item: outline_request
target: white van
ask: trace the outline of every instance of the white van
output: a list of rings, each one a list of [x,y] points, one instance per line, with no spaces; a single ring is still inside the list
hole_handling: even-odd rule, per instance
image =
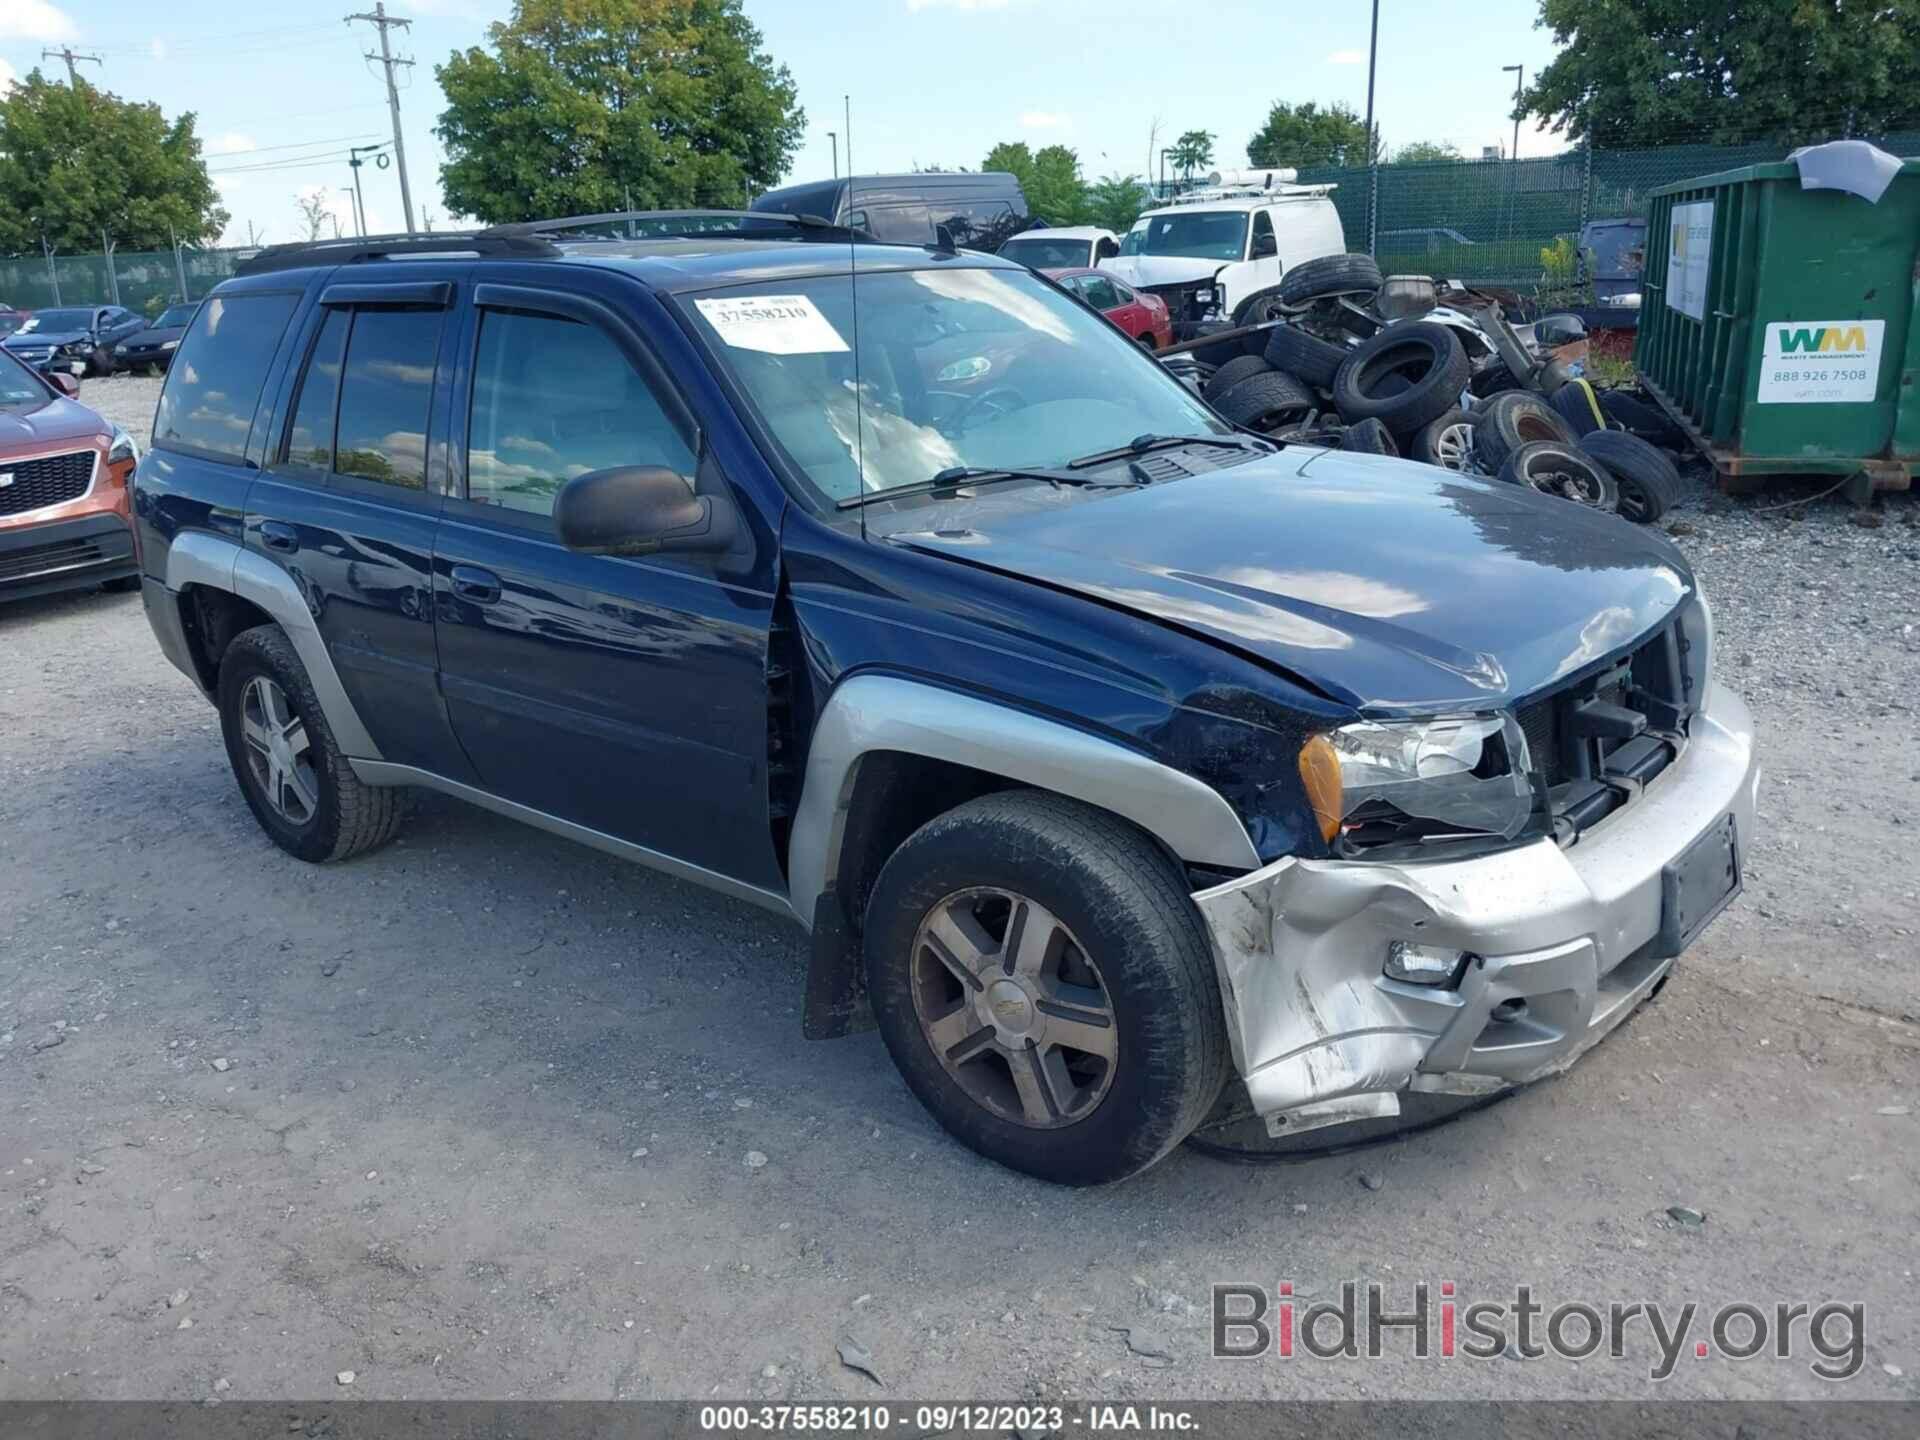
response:
[[[1241,325],[1272,317],[1266,312],[1284,271],[1306,260],[1347,251],[1343,227],[1329,195],[1333,185],[1301,185],[1271,178],[1266,185],[1236,185],[1197,190],[1141,215],[1121,242],[1119,255],[1097,263],[1134,287],[1160,296],[1170,306],[1177,339],[1190,337],[1198,320],[1224,318]]]

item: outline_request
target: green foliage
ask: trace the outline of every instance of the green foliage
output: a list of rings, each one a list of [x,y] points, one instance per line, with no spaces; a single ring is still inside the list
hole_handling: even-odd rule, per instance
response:
[[[1539,257],[1542,268],[1542,282],[1548,289],[1570,284],[1575,274],[1576,258],[1575,248],[1571,237],[1561,234],[1550,244],[1539,249]]]
[[[1388,164],[1426,164],[1460,162],[1464,158],[1450,142],[1416,141],[1401,147],[1394,152]]]
[[[1369,163],[1368,131],[1365,122],[1352,108],[1338,101],[1322,109],[1317,102],[1308,101],[1296,106],[1281,102],[1274,103],[1263,126],[1250,138],[1247,149],[1251,165],[1260,168],[1308,165],[1354,166]],[[1375,146],[1379,142],[1377,125],[1372,135]]]
[[[1151,195],[1140,181],[1132,177],[1107,175],[1087,189],[1087,223],[1097,225],[1119,234],[1127,232],[1150,202]]]
[[[1216,136],[1211,132],[1193,130],[1181,134],[1171,148],[1169,158],[1182,176],[1190,178],[1195,171],[1212,165],[1214,154],[1213,146]]]
[[[1679,141],[1726,143],[1765,139],[1785,145],[1847,133],[1875,134],[1920,124],[1920,0],[1778,0],[1765,4],[1728,5],[1722,0],[1541,0],[1539,25],[1551,30],[1562,51],[1520,98],[1520,110],[1562,124],[1572,137],[1608,147],[1654,146]]]
[[[100,251],[104,229],[121,249],[167,249],[170,226],[183,244],[216,241],[228,219],[204,164],[193,113],[183,113],[169,123],[156,105],[124,101],[81,80],[71,86],[52,83],[36,70],[0,95],[0,253],[39,252],[43,238],[60,252]]]
[[[990,150],[980,166],[983,171],[1005,171],[1014,174],[1027,198],[1030,214],[1054,226],[1090,223],[1088,189],[1080,173],[1077,153],[1064,145],[1051,145],[1034,152],[1023,142],[1000,142]]]
[[[631,208],[732,207],[778,182],[801,139],[805,120],[790,73],[769,58],[738,0],[515,0],[512,19],[489,27],[490,51],[475,47],[455,53],[434,71],[449,101],[435,128],[448,156],[440,172],[448,208],[491,223]]]

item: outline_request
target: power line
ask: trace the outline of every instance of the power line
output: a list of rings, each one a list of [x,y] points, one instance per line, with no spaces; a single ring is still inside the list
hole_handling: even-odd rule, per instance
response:
[[[224,152],[213,158],[227,158],[237,160],[246,156],[290,149],[306,149],[323,146],[343,144],[371,138],[376,132],[363,132],[341,137],[330,137],[322,140],[294,142],[270,146],[252,146],[242,150]]]
[[[377,0],[372,13],[357,13],[345,17],[348,24],[358,20],[373,24],[378,29],[380,40],[380,60],[384,68],[390,109],[395,156],[397,164],[407,233],[412,234],[415,228],[401,123],[399,98],[395,78],[395,66],[412,67],[412,59],[396,59],[391,53],[388,31],[394,27],[409,29],[412,21],[388,16],[384,8],[384,0]],[[370,60],[376,58],[369,53],[366,58]]]
[[[76,61],[88,61],[104,68],[104,61],[98,54],[84,53],[76,53],[69,45],[57,50],[43,48],[41,59],[60,58],[64,60],[69,74],[70,86],[77,87],[77,78]]]

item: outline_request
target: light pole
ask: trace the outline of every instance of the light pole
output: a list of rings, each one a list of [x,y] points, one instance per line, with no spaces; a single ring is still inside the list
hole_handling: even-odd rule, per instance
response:
[[[1373,0],[1369,47],[1367,103],[1365,129],[1369,174],[1368,223],[1368,254],[1377,254],[1378,163],[1374,115],[1379,7],[1379,0]]]
[[[1517,151],[1520,120],[1520,101],[1523,85],[1523,65],[1516,64],[1502,67],[1502,71],[1516,73],[1513,144],[1509,157],[1509,240],[1513,238],[1513,231],[1517,223]]]
[[[1520,109],[1523,87],[1523,65],[1502,66],[1502,71],[1515,73],[1516,79],[1514,117],[1513,147],[1510,158],[1517,160],[1517,148],[1521,114]]]
[[[384,169],[387,162],[383,152],[391,142],[384,141],[373,145],[351,147],[349,163],[353,173],[354,212],[357,230],[363,238],[366,233],[366,220],[359,171],[364,162],[360,157],[364,154],[374,153],[378,164]]]

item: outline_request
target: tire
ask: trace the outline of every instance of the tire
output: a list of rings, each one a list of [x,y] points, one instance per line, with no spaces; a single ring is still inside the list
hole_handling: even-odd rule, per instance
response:
[[[1658,520],[1677,502],[1683,492],[1681,478],[1672,460],[1658,448],[1625,431],[1597,430],[1581,438],[1579,447],[1611,473],[1619,488],[1618,514],[1636,523],[1651,523]]]
[[[1203,393],[1209,400],[1215,399],[1246,378],[1263,373],[1272,368],[1263,358],[1241,354],[1222,365],[1204,382]]]
[[[1512,451],[1528,443],[1548,441],[1570,446],[1577,439],[1567,424],[1546,401],[1528,391],[1514,390],[1499,393],[1475,410],[1474,441],[1476,459],[1484,474],[1499,475]]]
[[[1369,418],[1347,427],[1342,436],[1340,448],[1345,451],[1398,457],[1400,451],[1392,435],[1381,421]]]
[[[1382,283],[1381,272],[1372,257],[1361,254],[1339,254],[1324,256],[1301,262],[1283,275],[1277,289],[1278,298],[1286,305],[1295,306],[1321,296],[1362,292],[1370,294],[1379,290]]]
[[[882,1037],[910,1089],[947,1132],[990,1160],[1045,1180],[1070,1185],[1106,1184],[1139,1173],[1165,1156],[1199,1124],[1220,1094],[1229,1072],[1227,1036],[1210,947],[1182,876],[1148,838],[1118,818],[1077,801],[1035,791],[1011,791],[974,800],[927,823],[905,841],[882,868],[865,913],[864,946],[869,995]],[[1017,995],[1054,966],[1073,966],[1105,1001],[1106,1026],[1084,1028],[1089,1037],[1111,1032],[1112,1058],[1103,1062],[1082,1051],[1076,1087],[1053,1086],[1016,1093],[1008,1054],[1063,1060],[1061,1049],[1031,1041],[1050,1020]],[[995,920],[1004,939],[1014,898],[1050,913],[1065,931],[1047,927],[1054,941],[1034,972],[1021,969],[1002,1008],[986,1009],[986,990],[957,978],[922,939],[923,924],[943,908],[975,917],[967,927],[942,927],[995,980],[1016,978],[994,968]],[[968,1044],[990,1038],[952,1066],[937,1052],[933,1029],[944,1022]],[[998,1028],[1008,1014],[1030,1027],[1025,1038]]]
[[[104,378],[114,374],[114,360],[109,350],[97,347],[88,360],[86,367],[87,373],[96,377]]]
[[[1574,379],[1548,396],[1548,403],[1561,417],[1577,440],[1606,427],[1606,418],[1600,408],[1592,385],[1584,379]]]
[[[1277,371],[1267,370],[1244,378],[1214,398],[1212,402],[1216,410],[1236,424],[1256,429],[1268,428],[1316,408],[1316,401],[1312,392],[1292,376]]]
[[[1455,407],[1414,434],[1408,452],[1410,458],[1459,473],[1478,473],[1473,448],[1475,414]]]
[[[1237,327],[1261,323],[1282,318],[1286,312],[1284,304],[1280,299],[1280,287],[1271,287],[1251,294],[1235,308],[1232,318],[1232,326]]]
[[[1685,434],[1658,405],[1620,391],[1606,390],[1599,393],[1599,404],[1611,427],[1625,430],[1654,445],[1671,450],[1683,450],[1688,443]]]
[[[1618,510],[1619,487],[1609,471],[1574,445],[1540,440],[1521,445],[1508,456],[1497,478],[1508,483],[1525,486],[1540,492],[1609,513]]]
[[[1349,352],[1336,374],[1331,390],[1334,406],[1350,424],[1369,418],[1378,418],[1397,436],[1409,436],[1457,405],[1469,377],[1470,365],[1460,341],[1447,326],[1419,321],[1391,325]]]
[[[228,755],[240,788],[261,827],[280,848],[302,860],[320,862],[344,859],[384,845],[397,831],[404,815],[406,793],[400,789],[368,786],[359,781],[336,744],[305,670],[290,640],[277,625],[253,627],[234,638],[221,659],[217,700]],[[262,695],[251,688],[259,680],[277,688],[291,730],[300,727],[293,747],[306,764],[302,776],[311,805],[305,817],[290,812],[306,803],[299,798],[283,807],[268,796],[267,778],[256,770],[256,763],[271,773],[272,766],[246,737],[246,713]]]
[[[1274,369],[1291,373],[1307,383],[1321,389],[1328,389],[1349,352],[1346,346],[1327,342],[1292,326],[1283,326],[1272,331],[1267,340],[1265,351],[1266,362]]]

